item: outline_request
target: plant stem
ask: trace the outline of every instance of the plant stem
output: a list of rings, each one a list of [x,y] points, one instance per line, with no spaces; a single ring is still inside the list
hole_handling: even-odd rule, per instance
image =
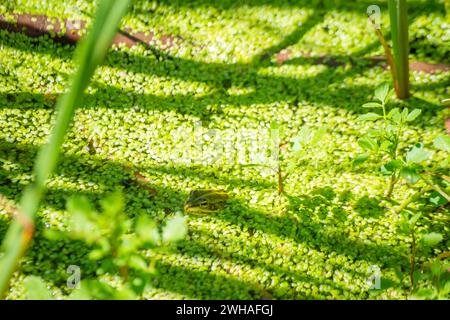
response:
[[[395,139],[394,144],[394,146],[390,153],[390,157],[391,156],[393,161],[397,160],[398,154],[398,144],[402,130],[402,122],[400,122],[399,125],[397,132],[394,138]],[[391,177],[386,197],[389,198],[391,197],[394,187],[397,182],[399,178],[399,174],[396,170]],[[386,126],[387,128],[387,123]]]
[[[410,267],[410,280],[412,288],[414,288],[414,280],[415,264],[416,248],[416,244],[415,231],[414,226],[411,231],[412,241],[411,248]]]
[[[397,97],[400,99],[407,99],[409,96],[409,62],[408,58],[409,52],[408,29],[407,4],[407,0],[389,0],[388,3],[390,17],[391,31],[395,66],[397,79],[397,85],[395,86]]]
[[[97,66],[104,58],[117,29],[119,23],[128,6],[129,1],[102,0],[99,4],[93,25],[88,35],[78,47],[75,53],[75,59],[78,64],[78,69],[70,83],[70,90],[58,100],[56,107],[58,111],[56,121],[48,143],[39,150],[33,169],[34,179],[33,183],[28,187],[23,192],[18,210],[23,218],[32,225],[41,200],[45,192],[46,179],[50,178],[56,166],[65,136],[73,117],[76,106],[81,105],[83,94]],[[0,261],[0,298],[4,298],[11,277],[18,264],[20,259],[24,254],[32,238],[28,228],[16,217],[9,228],[4,238],[1,249],[4,254]]]
[[[435,185],[432,181],[427,179],[424,175],[420,175],[420,176],[424,182],[432,188],[448,201],[450,202],[450,195],[449,195],[444,191],[437,185]]]
[[[386,197],[389,199],[391,196],[395,185],[398,179],[397,178],[396,173],[394,173],[391,177],[389,184],[389,185],[388,189],[386,193]]]
[[[396,69],[393,56],[390,47],[387,42],[383,34],[380,29],[376,26],[375,21],[372,20],[370,16],[369,15],[369,19],[374,27],[375,32],[382,46],[383,46],[387,62],[389,66],[391,73],[393,82],[396,92],[398,91],[398,82],[397,78]]]
[[[280,195],[284,192],[283,183],[283,178],[281,165],[281,161],[278,161],[277,175],[278,183],[278,195]]]
[[[420,191],[412,195],[403,202],[394,212],[394,213],[398,214],[405,209],[406,209],[407,206],[421,196],[427,191],[430,189],[424,188]]]

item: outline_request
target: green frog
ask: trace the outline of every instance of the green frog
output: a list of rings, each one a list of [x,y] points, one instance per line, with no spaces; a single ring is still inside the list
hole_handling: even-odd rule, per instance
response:
[[[228,194],[224,191],[220,190],[193,190],[190,194],[184,205],[184,210],[186,213],[201,214],[205,214],[209,213],[214,212],[224,207],[225,203],[229,198]]]

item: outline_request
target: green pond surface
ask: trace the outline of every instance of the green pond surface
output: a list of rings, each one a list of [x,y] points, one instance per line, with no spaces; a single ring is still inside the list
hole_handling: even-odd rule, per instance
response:
[[[51,241],[42,236],[45,229],[67,229],[66,199],[73,194],[84,194],[94,201],[102,198],[105,193],[120,189],[126,196],[126,212],[131,217],[147,215],[161,222],[174,213],[183,211],[183,205],[192,189],[225,189],[230,196],[229,204],[213,214],[188,216],[189,235],[166,252],[148,257],[156,260],[156,273],[151,287],[142,297],[149,299],[259,299],[265,290],[276,299],[403,299],[405,294],[394,270],[409,267],[410,239],[396,232],[400,217],[391,210],[414,192],[404,182],[396,186],[392,200],[382,197],[389,180],[380,173],[379,163],[367,163],[357,169],[352,169],[352,161],[361,151],[356,140],[371,127],[368,123],[357,122],[356,118],[367,111],[360,106],[373,98],[373,89],[380,84],[391,80],[384,63],[373,63],[368,57],[383,54],[383,50],[367,21],[366,8],[374,3],[381,7],[381,26],[387,35],[389,22],[386,1],[263,1],[163,1],[136,1],[121,25],[137,31],[153,31],[158,39],[164,35],[175,35],[174,45],[169,47],[156,40],[151,49],[140,44],[132,48],[116,47],[108,55],[105,63],[97,70],[64,144],[57,172],[48,183],[48,192],[38,214],[36,238],[15,276],[8,299],[24,297],[23,280],[28,275],[40,275],[58,296],[67,295],[66,282],[68,265],[80,265],[83,280],[95,276],[96,265],[86,258],[90,248],[81,241]],[[75,69],[72,59],[74,47],[57,44],[47,37],[33,38],[1,30],[0,36],[0,192],[15,202],[32,179],[31,170],[37,150],[47,139],[54,114],[54,98],[65,90],[68,79]],[[264,147],[265,142],[244,138],[257,132],[264,135],[274,119],[285,127],[286,135],[292,137],[305,125],[315,129],[326,124],[330,131],[318,149],[314,149],[285,181],[285,195],[278,196],[276,174],[261,167],[241,165],[251,160],[242,151],[256,145]],[[413,71],[411,75],[411,99],[391,104],[421,109],[423,114],[402,133],[402,149],[418,142],[430,146],[437,135],[446,132],[443,123],[447,112],[439,102],[449,96],[450,72],[427,74]],[[410,1],[409,5],[411,60],[450,64],[450,20],[446,20],[443,1]],[[16,0],[0,5],[0,13],[39,13],[53,17],[90,20],[96,5],[91,1],[33,1]],[[448,207],[436,208],[425,198],[410,207],[424,213],[417,229],[442,233],[446,238],[433,250],[433,256],[450,249],[448,220],[431,219],[429,215],[448,216]],[[225,154],[217,153],[213,139],[202,138],[202,151],[188,158],[186,131],[196,126],[202,132],[214,132],[236,147],[236,138],[244,136],[236,149]],[[156,195],[136,185],[124,186],[122,182],[129,174],[123,169],[126,163],[132,163],[157,191]],[[375,268],[379,268],[383,279],[393,282],[393,288],[372,295],[366,283]],[[5,211],[0,211],[0,240],[4,236],[10,220]],[[115,275],[103,275],[104,280],[113,283],[119,281]],[[276,61],[279,52],[288,56],[284,61]],[[436,153],[435,159],[443,158],[444,154]]]

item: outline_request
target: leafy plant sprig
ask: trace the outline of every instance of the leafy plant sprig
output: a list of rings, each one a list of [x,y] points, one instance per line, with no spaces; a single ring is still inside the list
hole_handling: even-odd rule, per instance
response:
[[[402,220],[399,226],[399,232],[411,236],[410,262],[409,275],[410,285],[410,291],[409,298],[414,299],[440,299],[447,298],[450,291],[450,275],[447,271],[449,264],[443,261],[438,258],[431,263],[424,264],[421,269],[417,270],[417,258],[418,254],[426,255],[430,255],[432,248],[442,242],[444,238],[442,234],[435,232],[417,232],[417,224],[423,213],[412,214],[410,211],[406,210],[402,212]],[[400,280],[403,278],[403,272],[396,272]]]
[[[100,201],[102,212],[97,212],[89,200],[83,196],[74,196],[67,201],[67,209],[70,215],[69,227],[67,232],[50,230],[45,233],[46,237],[55,240],[71,239],[83,241],[92,248],[87,257],[98,264],[97,275],[105,274],[118,275],[123,283],[123,288],[116,288],[98,279],[87,279],[80,281],[80,289],[75,289],[68,298],[83,299],[134,299],[140,296],[149,283],[150,277],[155,271],[154,265],[155,261],[145,255],[148,250],[164,250],[166,246],[183,239],[187,234],[186,218],[180,214],[176,214],[167,220],[163,227],[159,226],[147,216],[142,216],[132,219],[124,212],[125,206],[123,195],[119,191],[108,195]],[[51,293],[45,294],[42,290],[43,286],[39,284],[39,280],[31,279],[28,295],[35,296],[52,297]]]
[[[427,187],[413,194],[400,205],[396,210],[397,214],[408,207],[407,206],[424,193],[433,190],[430,196],[430,202],[436,205],[443,205],[450,201],[450,194],[447,190],[450,186],[450,177],[440,173],[439,170],[434,170],[423,167],[417,164],[414,168],[410,168],[406,177],[409,182],[415,182],[421,179],[424,181]],[[440,135],[434,139],[434,147],[445,152],[450,154],[450,137],[444,135]],[[417,145],[415,148],[411,149],[408,154],[408,158],[416,161],[428,159],[432,152],[417,152]],[[439,166],[443,168],[448,168],[449,157],[447,157]]]
[[[15,219],[9,228],[4,238],[0,252],[0,298],[4,297],[11,277],[21,258],[25,253],[33,235],[34,220],[40,204],[46,190],[46,180],[50,178],[58,162],[60,150],[77,106],[81,105],[83,94],[89,83],[97,67],[104,59],[120,22],[128,7],[129,0],[120,1],[104,0],[99,3],[94,22],[91,29],[86,37],[76,49],[75,56],[78,68],[71,81],[69,91],[58,99],[56,107],[58,111],[55,124],[48,143],[40,149],[33,168],[34,182],[24,190],[19,207],[23,221]]]
[[[358,119],[359,121],[370,122],[374,123],[375,127],[357,141],[359,145],[365,152],[356,157],[353,162],[354,166],[360,165],[369,159],[371,155],[381,156],[386,161],[381,167],[381,172],[390,177],[388,188],[386,192],[386,197],[390,198],[397,182],[401,176],[408,180],[412,180],[416,178],[409,175],[417,169],[417,164],[421,163],[428,152],[420,146],[417,146],[406,155],[404,156],[400,149],[401,136],[404,129],[405,124],[414,121],[421,113],[421,109],[415,109],[410,112],[407,107],[402,110],[395,108],[388,112],[386,107],[393,93],[388,84],[383,84],[375,89],[375,97],[377,101],[364,104],[364,108],[380,109],[382,114],[371,112],[361,115]]]
[[[314,130],[304,125],[300,130],[298,134],[287,142],[281,125],[277,122],[273,121],[270,126],[270,135],[271,157],[274,163],[267,165],[277,174],[278,194],[281,195],[284,191],[284,182],[287,178],[301,163],[308,155],[312,148],[316,146],[324,137],[327,131],[327,127],[323,126],[316,130]],[[291,145],[288,155],[288,145]]]

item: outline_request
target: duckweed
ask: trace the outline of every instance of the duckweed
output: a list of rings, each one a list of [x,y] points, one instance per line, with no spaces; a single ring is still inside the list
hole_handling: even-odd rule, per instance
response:
[[[166,251],[146,255],[156,262],[156,274],[142,299],[262,299],[262,287],[277,299],[365,299],[374,297],[367,284],[373,266],[379,267],[382,277],[395,283],[394,288],[378,292],[376,298],[401,299],[408,289],[394,275],[396,268],[408,269],[410,238],[397,232],[401,217],[392,213],[392,208],[410,196],[410,187],[400,181],[392,200],[382,198],[387,179],[370,163],[355,169],[351,164],[359,149],[357,140],[371,127],[355,120],[366,111],[359,106],[372,99],[373,88],[391,78],[381,63],[372,65],[367,57],[383,53],[367,23],[366,14],[367,1],[265,1],[162,1],[136,1],[122,25],[135,31],[154,32],[157,38],[151,46],[115,47],[95,75],[64,144],[63,155],[56,174],[48,183],[49,190],[38,217],[36,235],[32,246],[15,276],[7,299],[24,298],[24,277],[31,275],[41,276],[57,298],[71,293],[66,286],[68,265],[78,265],[85,279],[97,277],[114,286],[121,286],[115,275],[97,273],[100,267],[87,258],[90,247],[81,241],[56,242],[44,237],[44,230],[67,230],[66,199],[73,194],[82,194],[96,202],[104,193],[122,189],[126,198],[126,212],[131,218],[144,214],[160,222],[173,212],[181,211],[186,198],[193,189],[223,189],[231,195],[231,201],[224,209],[211,215],[188,217],[188,236]],[[31,179],[31,168],[37,149],[46,141],[54,114],[54,100],[63,92],[74,66],[72,61],[73,47],[56,44],[48,37],[33,38],[0,30],[0,192],[15,202]],[[326,123],[331,133],[319,152],[312,154],[285,180],[285,195],[278,196],[273,172],[239,163],[251,142],[264,147],[264,139],[254,141],[250,130],[266,132],[273,120],[282,123],[288,136],[295,136],[303,125],[318,128]],[[443,124],[445,113],[439,102],[448,95],[449,72],[430,74],[413,72],[411,76],[413,96],[409,101],[394,101],[395,105],[422,109],[422,116],[413,124],[407,124],[401,135],[401,149],[419,141],[430,146],[434,138],[445,131]],[[450,36],[442,1],[414,1],[411,5],[411,59],[449,64]],[[50,17],[90,20],[94,8],[93,1],[16,1],[0,5],[0,14],[17,13],[45,14]],[[421,220],[417,228],[442,233],[446,238],[435,249],[433,256],[450,249],[448,221],[429,218]],[[125,165],[131,165],[142,174],[157,192],[153,194],[135,184],[121,183],[130,178]],[[448,218],[449,206],[436,207],[422,199],[410,209]],[[223,134],[222,146],[231,145],[230,153],[217,153],[212,129]],[[198,123],[201,148],[185,148],[193,143],[185,132],[194,132]],[[0,210],[0,240],[5,233],[10,220],[6,212]],[[167,33],[177,38],[173,46],[164,45],[161,39]],[[275,56],[280,52],[285,52],[288,58],[280,63]],[[382,23],[388,23],[386,8],[382,7]],[[437,152],[434,159],[443,160],[445,155]]]

